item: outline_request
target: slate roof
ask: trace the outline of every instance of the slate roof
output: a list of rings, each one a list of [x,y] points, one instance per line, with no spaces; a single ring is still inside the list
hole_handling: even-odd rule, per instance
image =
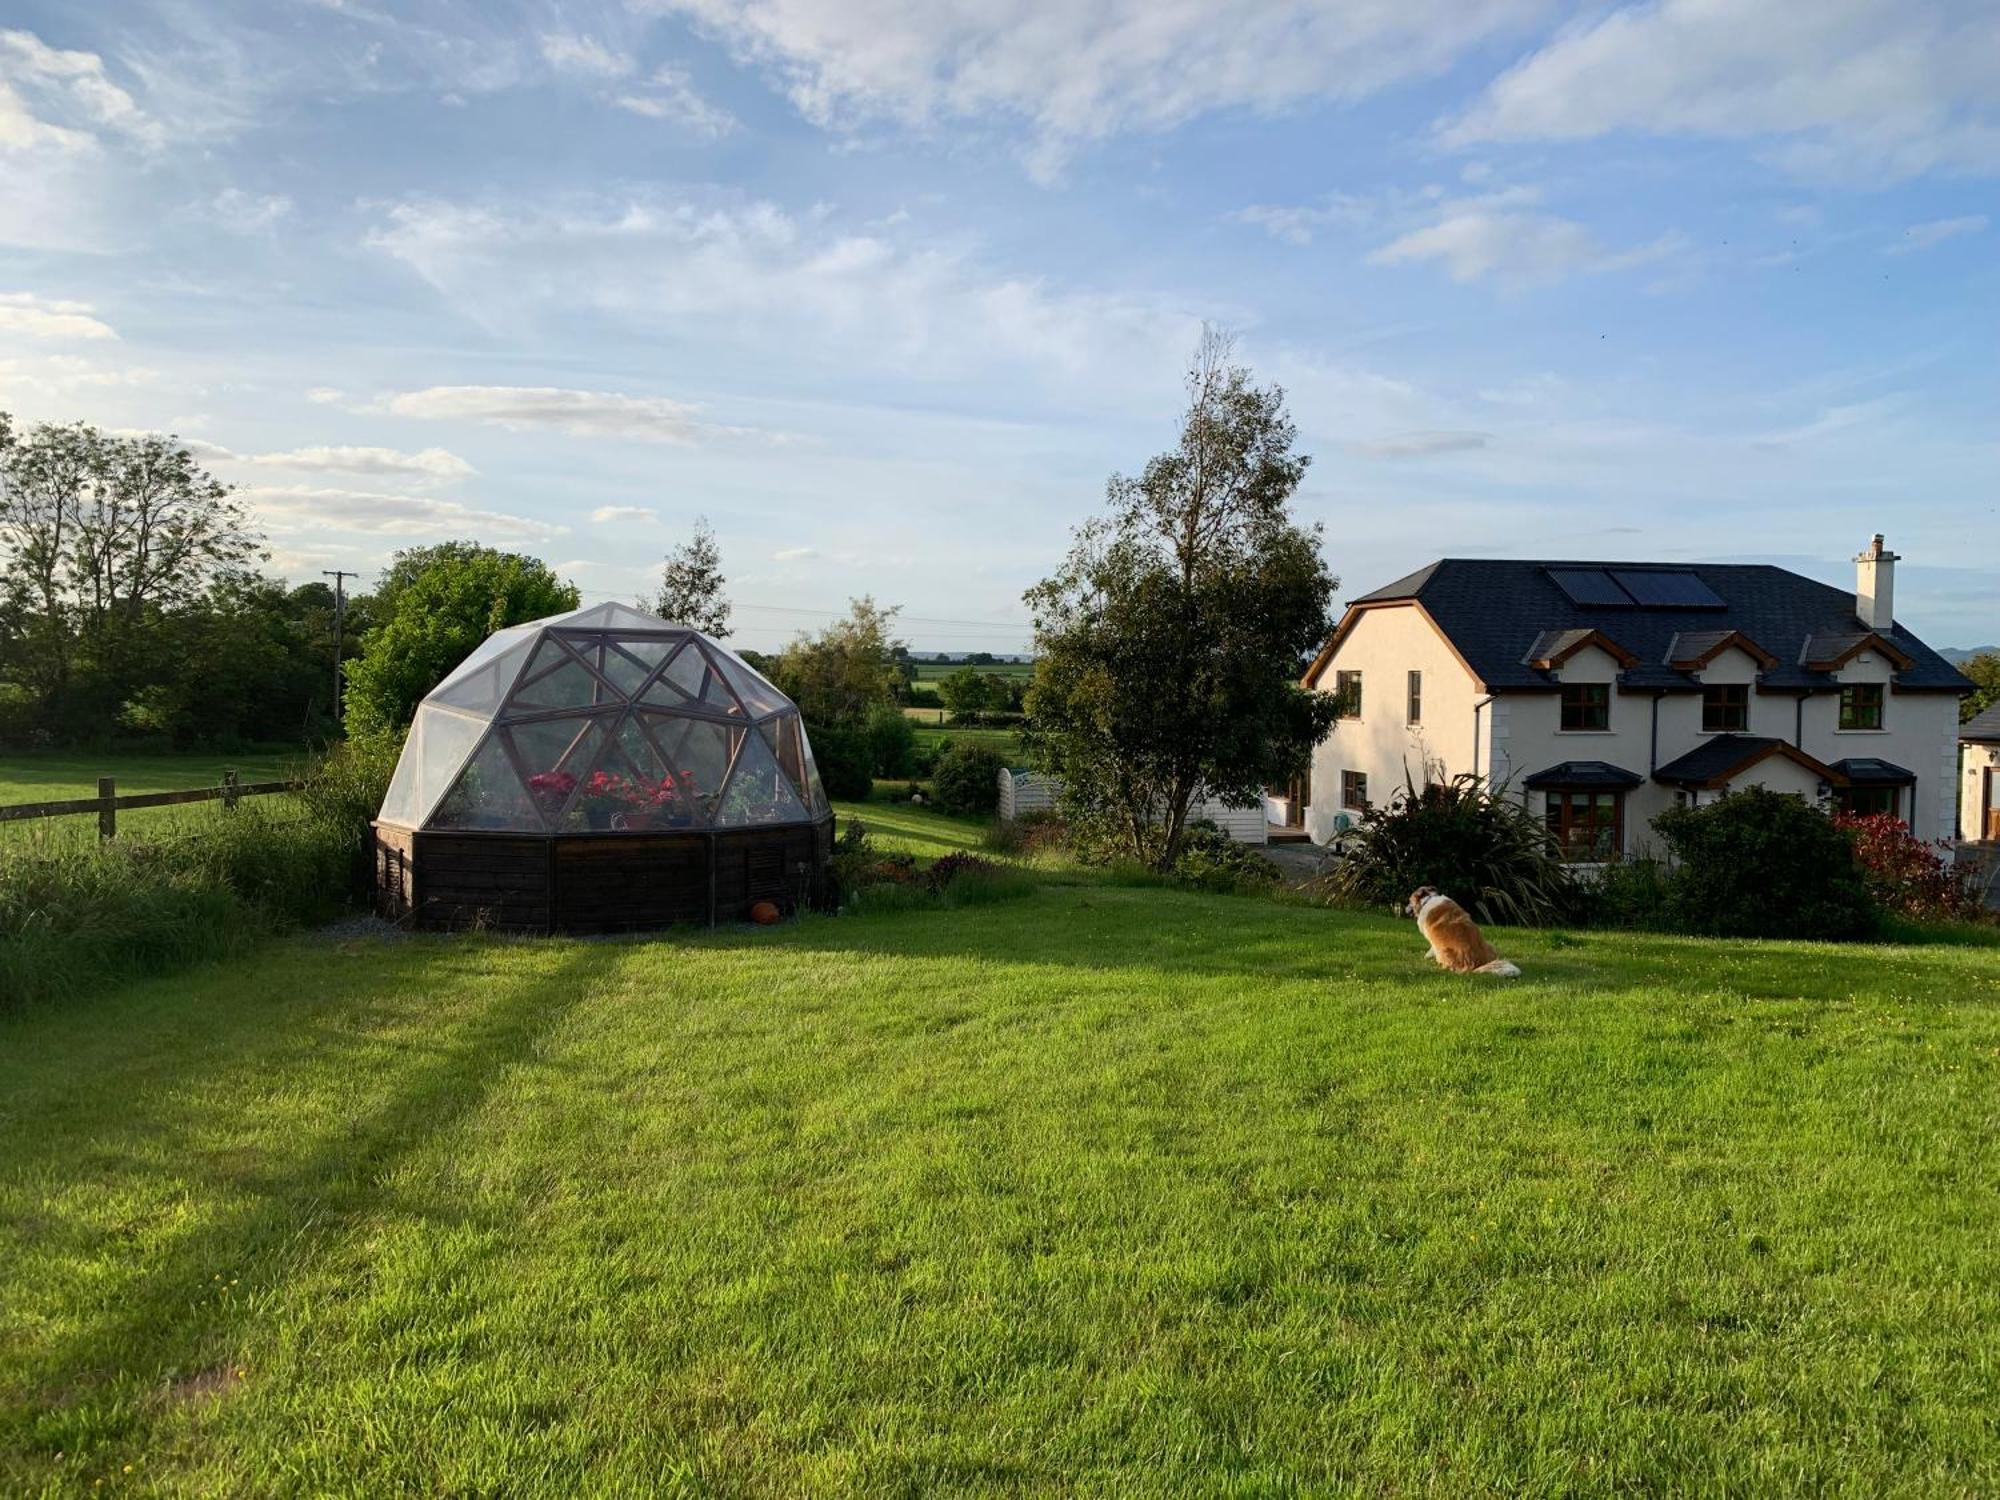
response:
[[[1728,781],[1738,773],[1774,754],[1789,758],[1817,772],[1823,772],[1831,769],[1782,740],[1770,737],[1728,734],[1710,739],[1679,757],[1660,766],[1654,773],[1654,779],[1668,785],[1706,787]]]
[[[1963,741],[2000,743],[2000,703],[1996,703],[1959,727],[1958,738]]]
[[[1855,785],[1909,785],[1916,780],[1914,773],[1891,762],[1875,757],[1854,757],[1833,762],[1830,767]]]
[[[1641,784],[1643,778],[1629,770],[1598,760],[1562,762],[1531,774],[1523,782],[1525,789],[1536,790],[1551,787],[1576,788],[1630,788]]]
[[[1674,568],[1694,573],[1725,602],[1722,608],[1576,605],[1548,574],[1551,568],[1657,571],[1661,564],[1446,558],[1350,602],[1350,606],[1404,600],[1419,600],[1489,691],[1552,689],[1558,678],[1528,665],[1535,645],[1563,632],[1596,629],[1637,655],[1640,664],[1619,679],[1622,687],[1692,691],[1698,679],[1667,666],[1677,636],[1739,630],[1780,660],[1758,680],[1766,688],[1831,689],[1836,679],[1800,665],[1809,640],[1822,650],[1830,639],[1864,633],[1855,613],[1855,595],[1778,567],[1758,564],[1691,564]],[[1882,635],[1913,660],[1893,677],[1897,688],[1965,693],[1973,686],[1951,665],[1900,624]]]

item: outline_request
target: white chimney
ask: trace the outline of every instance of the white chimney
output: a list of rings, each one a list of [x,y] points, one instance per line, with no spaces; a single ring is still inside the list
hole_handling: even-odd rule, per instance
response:
[[[1884,537],[1880,533],[1874,535],[1868,549],[1856,557],[1856,611],[1859,621],[1868,629],[1888,632],[1894,625],[1894,566],[1899,556],[1884,549]]]

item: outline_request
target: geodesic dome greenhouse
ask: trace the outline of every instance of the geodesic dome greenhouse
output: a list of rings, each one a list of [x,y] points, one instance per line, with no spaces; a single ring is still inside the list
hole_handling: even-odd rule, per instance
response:
[[[732,916],[740,887],[783,905],[809,900],[815,880],[768,868],[804,863],[813,877],[825,866],[814,852],[830,845],[831,812],[798,710],[777,688],[717,641],[629,606],[608,602],[499,631],[482,644],[420,704],[377,822],[378,880],[388,907],[431,925],[606,927]],[[701,853],[707,890],[688,868]],[[534,881],[537,846],[547,878]]]

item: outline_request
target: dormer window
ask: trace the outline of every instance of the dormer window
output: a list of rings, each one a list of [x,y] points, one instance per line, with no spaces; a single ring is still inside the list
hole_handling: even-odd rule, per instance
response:
[[[1840,690],[1838,728],[1843,731],[1876,731],[1883,729],[1884,707],[1884,686],[1879,683],[1860,683],[1843,686]]]
[[[1566,732],[1600,732],[1609,730],[1610,685],[1606,683],[1564,683],[1560,690],[1560,729]]]
[[[1747,684],[1720,684],[1703,687],[1702,732],[1707,733],[1747,733],[1749,722],[1749,688]]]

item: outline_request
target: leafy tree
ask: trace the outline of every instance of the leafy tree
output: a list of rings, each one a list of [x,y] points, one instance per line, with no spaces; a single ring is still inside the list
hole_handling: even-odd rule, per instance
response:
[[[1004,756],[991,747],[975,744],[957,744],[950,747],[940,758],[933,772],[931,784],[938,804],[944,811],[961,815],[989,814],[997,807],[999,792],[998,777],[1005,764]]]
[[[102,724],[133,687],[158,668],[162,614],[194,605],[216,579],[261,555],[262,541],[243,506],[172,436],[116,436],[82,423],[40,425],[21,435],[0,413],[0,610],[9,625],[5,669],[33,693],[47,722],[59,729]]]
[[[1113,828],[1131,854],[1164,871],[1175,866],[1193,800],[1206,794],[1233,806],[1252,806],[1266,784],[1293,771],[1333,722],[1332,703],[1298,685],[1303,663],[1328,634],[1334,581],[1320,554],[1320,531],[1293,524],[1288,506],[1310,460],[1293,452],[1295,433],[1279,388],[1258,388],[1233,360],[1229,339],[1206,330],[1187,376],[1188,400],[1176,448],[1151,460],[1137,478],[1114,476],[1108,487],[1109,514],[1082,525],[1062,569],[1026,595],[1035,620],[1038,665],[1027,702],[1029,747],[1039,766],[1064,781],[1066,810],[1074,820]]]
[[[871,752],[873,775],[886,778],[911,776],[916,770],[917,747],[914,725],[894,703],[878,705],[869,714],[863,729]]]
[[[940,680],[937,691],[942,704],[955,715],[980,712],[996,704],[992,688],[995,680],[968,664]]]
[[[349,669],[346,703],[348,729],[356,737],[400,729],[409,722],[419,701],[493,631],[578,607],[578,591],[539,560],[466,541],[400,553],[385,574],[376,602],[383,621],[364,636],[361,653]]]
[[[898,609],[878,607],[870,596],[852,600],[850,616],[825,628],[817,636],[799,635],[772,664],[771,680],[799,706],[808,725],[859,727],[876,706],[893,703],[894,650],[898,643],[890,635]]]
[[[1976,684],[1976,691],[1961,700],[1961,721],[1968,721],[1994,703],[2000,701],[2000,652],[1980,652],[1961,664],[1959,670]]]
[[[661,589],[650,605],[652,612],[672,622],[688,625],[719,640],[728,637],[731,606],[723,594],[725,579],[713,531],[705,517],[697,517],[691,539],[666,556]]]

